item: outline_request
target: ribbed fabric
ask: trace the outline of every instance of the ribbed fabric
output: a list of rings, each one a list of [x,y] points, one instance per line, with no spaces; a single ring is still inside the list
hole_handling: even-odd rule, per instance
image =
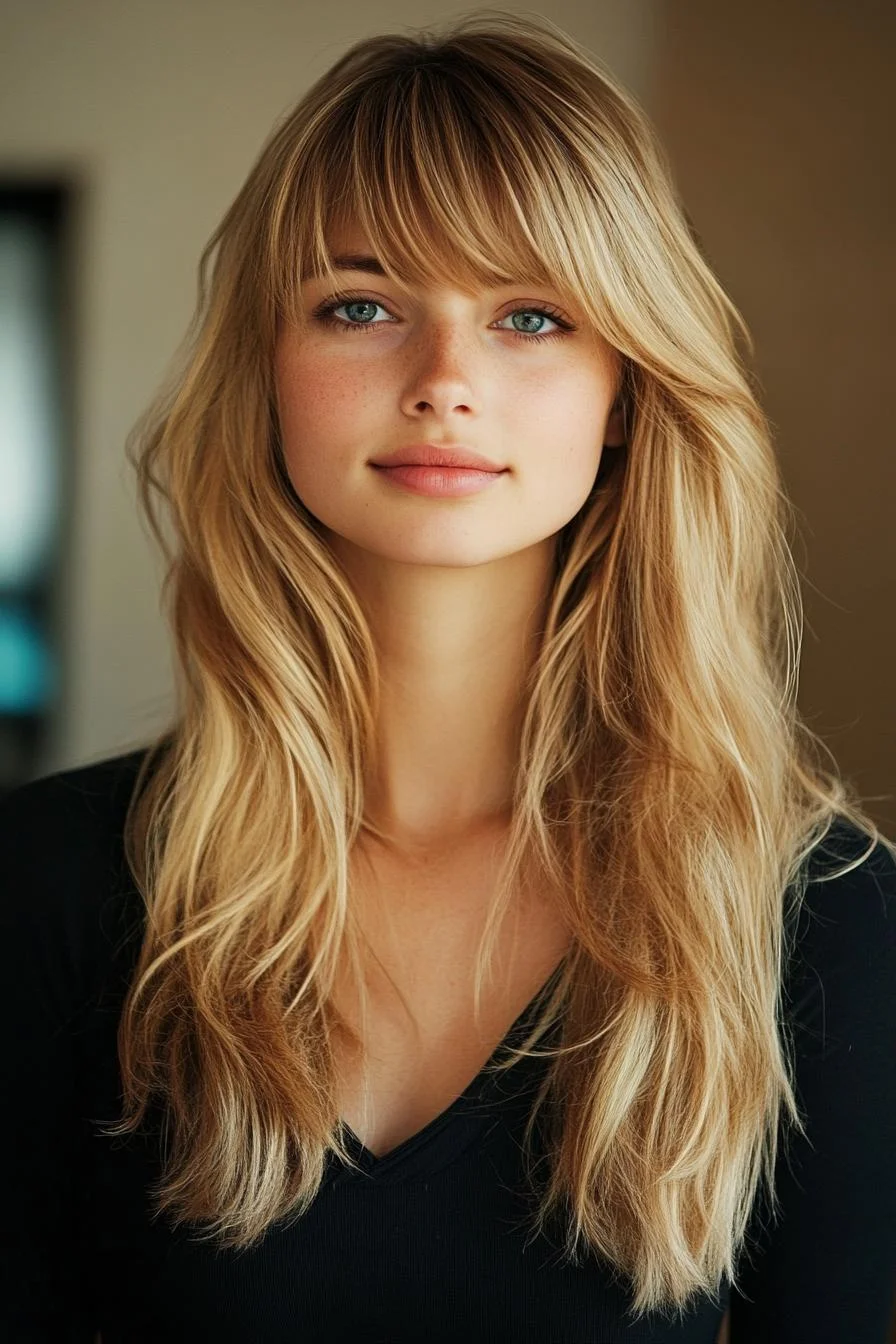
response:
[[[630,1323],[626,1283],[595,1256],[575,1268],[562,1263],[560,1237],[533,1237],[528,1221],[534,1206],[523,1167],[522,1130],[543,1061],[527,1059],[502,1076],[485,1069],[442,1115],[381,1159],[347,1134],[359,1172],[331,1161],[319,1197],[303,1219],[273,1228],[251,1252],[222,1251],[151,1215],[150,1186],[161,1174],[157,1136],[109,1141],[90,1122],[119,1116],[120,1086],[115,1040],[120,1007],[142,930],[142,905],[127,872],[121,844],[123,819],[140,754],[134,753],[38,780],[0,799],[0,1017],[6,1086],[1,1141],[6,1152],[0,1316],[1,1344],[93,1344],[99,1331],[103,1344],[497,1344],[713,1344],[730,1302],[732,1344],[885,1344],[896,1259],[896,868],[881,845],[853,874],[810,886],[787,979],[787,1011],[796,1049],[798,1100],[807,1119],[809,1142],[791,1137],[779,1157],[777,1183],[783,1212],[775,1224],[757,1207],[738,1293],[725,1286],[684,1313]],[[839,826],[827,845],[850,858],[865,846],[853,828]],[[520,1041],[540,995],[523,1012],[506,1039]]]

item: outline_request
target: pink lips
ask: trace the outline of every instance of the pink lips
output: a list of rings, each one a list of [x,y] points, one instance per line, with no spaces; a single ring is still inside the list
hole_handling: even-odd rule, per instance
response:
[[[409,489],[414,493],[431,496],[461,496],[476,493],[492,485],[506,474],[502,471],[486,471],[466,468],[448,467],[432,467],[417,465],[403,465],[394,467],[374,467],[380,474],[392,483]]]
[[[404,446],[393,452],[372,460],[372,465],[388,467],[408,465],[438,467],[470,468],[490,472],[499,472],[505,469],[489,459],[460,445],[439,445],[427,443],[418,443]]]
[[[444,447],[431,444],[418,444],[405,447],[370,463],[376,470],[392,483],[416,493],[431,496],[460,496],[476,493],[492,485],[506,473],[506,468],[499,467],[488,459],[458,445]]]

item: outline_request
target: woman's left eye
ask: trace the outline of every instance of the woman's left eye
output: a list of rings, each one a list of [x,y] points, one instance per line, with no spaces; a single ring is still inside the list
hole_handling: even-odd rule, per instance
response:
[[[523,340],[538,341],[560,336],[566,332],[574,330],[574,326],[555,310],[546,306],[525,306],[514,309],[498,321],[504,322],[521,317],[522,321],[529,324],[530,329],[502,328]],[[321,304],[313,312],[313,317],[326,325],[346,331],[366,331],[376,327],[389,325],[389,322],[374,321],[370,318],[358,321],[335,316],[339,308],[368,310],[377,308],[388,311],[381,302],[368,297],[339,294]],[[547,320],[558,329],[550,331],[531,330],[532,320],[542,324]]]

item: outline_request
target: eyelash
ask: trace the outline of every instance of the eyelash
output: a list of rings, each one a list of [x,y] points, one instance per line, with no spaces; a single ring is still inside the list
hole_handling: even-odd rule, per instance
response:
[[[339,292],[313,310],[313,317],[328,326],[344,331],[366,331],[389,324],[380,322],[356,323],[334,317],[335,310],[344,305],[362,302],[371,304],[389,311],[385,304],[364,294]],[[529,342],[550,340],[575,329],[573,325],[567,321],[555,310],[548,306],[540,307],[524,306],[513,310],[504,316],[509,317],[518,312],[524,312],[546,317],[557,324],[560,330],[543,333],[526,333],[505,329],[509,334]]]

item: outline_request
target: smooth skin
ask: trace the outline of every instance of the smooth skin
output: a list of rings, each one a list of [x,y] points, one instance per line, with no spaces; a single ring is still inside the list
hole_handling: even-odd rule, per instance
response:
[[[587,329],[551,288],[519,284],[485,292],[401,287],[366,269],[339,269],[340,290],[351,294],[327,321],[313,316],[305,333],[285,325],[279,333],[276,354],[276,390],[286,466],[296,492],[323,527],[371,623],[383,673],[377,764],[367,784],[367,814],[408,849],[453,843],[509,815],[521,720],[521,691],[543,618],[557,533],[583,506],[595,479],[604,446],[622,443],[623,423],[616,401],[621,364],[617,352]],[[418,442],[461,444],[509,470],[479,494],[449,498],[425,497],[397,487],[369,464],[375,456]],[[329,240],[334,255],[371,255],[364,233],[355,227]],[[319,276],[302,281],[308,313],[333,296]],[[559,313],[572,329],[532,312],[544,306]]]

